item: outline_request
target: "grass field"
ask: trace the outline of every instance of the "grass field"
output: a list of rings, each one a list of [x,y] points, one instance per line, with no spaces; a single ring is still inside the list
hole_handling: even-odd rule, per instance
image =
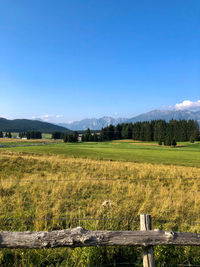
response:
[[[53,134],[43,133],[42,134],[42,138],[45,139],[50,139],[52,135]],[[16,138],[17,137],[19,136],[19,132],[11,132],[12,137]],[[5,135],[5,132],[4,133]]]
[[[0,138],[0,145],[13,147],[17,146],[34,145],[48,144],[57,143],[61,143],[64,141],[60,140],[54,140],[49,138],[37,139],[29,139],[31,140],[24,139],[20,139],[12,138],[14,139],[6,138]]]
[[[61,155],[102,160],[102,159],[113,160],[136,162],[145,162],[159,164],[172,164],[188,166],[200,166],[200,142],[196,142],[195,144],[187,143],[178,143],[178,146],[175,148],[171,147],[159,146],[156,142],[148,143],[136,142],[129,140],[124,140],[122,141],[104,142],[94,143],[96,142],[71,143],[63,143],[44,146],[26,147],[19,147],[11,148],[12,151],[25,152],[29,153],[52,154]]]
[[[179,143],[177,148],[160,147],[155,143],[147,143],[128,141],[119,141],[100,143],[61,144],[29,147],[0,148],[0,230],[20,231],[31,230],[47,230],[71,228],[80,225],[89,230],[99,229],[112,230],[134,230],[139,229],[139,213],[150,213],[153,217],[153,228],[157,228],[171,230],[200,232],[200,165],[200,144]],[[10,250],[4,249],[0,251],[0,266],[118,266],[141,266],[141,248],[116,247],[112,248],[87,248],[44,250]],[[156,266],[187,266],[191,264],[196,265],[200,264],[200,249],[188,247],[155,247]],[[110,201],[108,205],[102,205],[106,199]],[[129,263],[129,265],[120,265],[116,263]]]

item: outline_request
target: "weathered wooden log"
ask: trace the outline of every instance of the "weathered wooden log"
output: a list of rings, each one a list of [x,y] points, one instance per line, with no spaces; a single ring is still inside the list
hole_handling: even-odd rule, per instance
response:
[[[153,246],[144,246],[142,247],[143,253],[143,267],[155,267],[154,255],[153,250]],[[143,214],[141,215],[140,216],[140,230],[145,231],[147,231],[152,229],[151,219],[151,215],[147,215]]]
[[[0,233],[0,248],[44,248],[67,247],[72,247],[99,246],[112,246],[117,245],[124,246],[128,246],[171,245],[185,245],[200,246],[200,234],[192,233],[183,233],[168,231],[157,230],[145,231],[88,231],[80,227],[79,227],[68,230],[64,230],[45,232],[9,232],[5,231]]]

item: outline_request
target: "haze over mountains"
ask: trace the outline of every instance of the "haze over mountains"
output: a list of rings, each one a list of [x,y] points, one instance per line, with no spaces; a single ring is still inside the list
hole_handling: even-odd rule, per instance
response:
[[[67,128],[73,130],[85,130],[89,128],[92,130],[98,130],[111,124],[113,125],[117,125],[118,123],[122,123],[128,120],[125,118],[115,118],[104,116],[104,117],[97,119],[98,118],[85,119],[78,121],[77,121],[70,123],[60,123],[59,125]]]
[[[181,119],[189,120],[190,119],[196,120],[200,123],[200,110],[195,111],[189,110],[177,110],[173,109],[175,110],[153,110],[149,112],[141,114],[132,118],[121,118],[103,117],[98,119],[94,118],[77,121],[70,123],[60,123],[59,125],[67,128],[71,130],[87,130],[85,129],[89,128],[92,130],[98,130],[111,124],[113,125],[117,125],[119,123],[123,123],[130,122],[134,123],[138,121],[147,121],[156,120],[160,119],[168,121],[172,119],[178,120]]]

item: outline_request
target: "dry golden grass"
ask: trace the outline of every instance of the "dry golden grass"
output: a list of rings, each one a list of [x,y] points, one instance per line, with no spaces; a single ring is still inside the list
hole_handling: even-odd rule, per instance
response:
[[[141,141],[129,139],[121,139],[123,140],[118,141],[120,140],[113,140],[112,143],[139,143],[137,142],[141,143]]]
[[[153,217],[153,228],[157,228],[171,230],[199,232],[200,211],[200,168],[169,165],[96,160],[67,157],[63,155],[41,155],[12,152],[1,150],[0,157],[0,231],[5,230],[19,231],[32,230],[46,230],[70,228],[80,225],[89,230],[103,229],[108,230],[132,230],[139,229],[139,220],[135,221],[141,213],[150,213]],[[68,249],[48,250],[0,250],[0,266],[78,266],[82,267],[99,266],[104,263],[113,262],[116,257],[119,262],[127,261],[132,262],[135,258],[135,266],[141,266],[141,250],[130,248],[112,248],[108,249],[100,248],[83,248],[72,250]],[[157,266],[167,266],[165,262],[176,263],[189,262],[199,264],[200,253],[198,249],[182,248],[163,248],[156,247],[155,252]],[[109,200],[108,204],[104,203]]]
[[[114,145],[117,144],[126,143],[130,143],[130,145],[135,145],[150,146],[156,146],[160,147],[160,145],[158,143],[154,142],[149,142],[134,140],[128,139],[124,139],[126,140],[116,140],[112,141],[113,146]],[[175,147],[184,147],[184,144],[179,144]]]
[[[118,162],[110,161],[100,161],[88,159],[72,158],[67,158],[60,156],[27,155],[22,153],[5,152],[0,154],[0,194],[1,218],[13,218],[6,226],[3,222],[0,230],[25,230],[30,229],[34,230],[57,229],[72,227],[80,224],[89,229],[100,229],[104,228],[125,230],[130,227],[134,228],[139,226],[139,224],[131,223],[132,218],[136,218],[142,213],[149,213],[153,216],[168,220],[177,219],[181,220],[178,228],[185,227],[189,230],[196,230],[200,229],[198,225],[191,225],[191,220],[200,220],[200,196],[199,192],[200,186],[200,169],[193,167],[172,166],[137,163]],[[75,218],[117,218],[115,220],[107,222],[97,221],[76,221]],[[113,205],[106,207],[101,204],[106,200],[110,200]],[[170,222],[162,227],[174,226],[174,223]],[[119,224],[118,218],[127,218]],[[60,221],[59,217],[66,217]]]

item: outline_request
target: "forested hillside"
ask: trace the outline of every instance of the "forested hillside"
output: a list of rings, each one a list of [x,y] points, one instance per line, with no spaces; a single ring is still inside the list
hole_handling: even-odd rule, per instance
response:
[[[18,132],[35,131],[39,131],[43,133],[51,133],[56,131],[63,132],[71,132],[69,129],[59,126],[49,123],[35,120],[22,119],[8,120],[4,118],[0,118],[0,131],[7,132]]]

